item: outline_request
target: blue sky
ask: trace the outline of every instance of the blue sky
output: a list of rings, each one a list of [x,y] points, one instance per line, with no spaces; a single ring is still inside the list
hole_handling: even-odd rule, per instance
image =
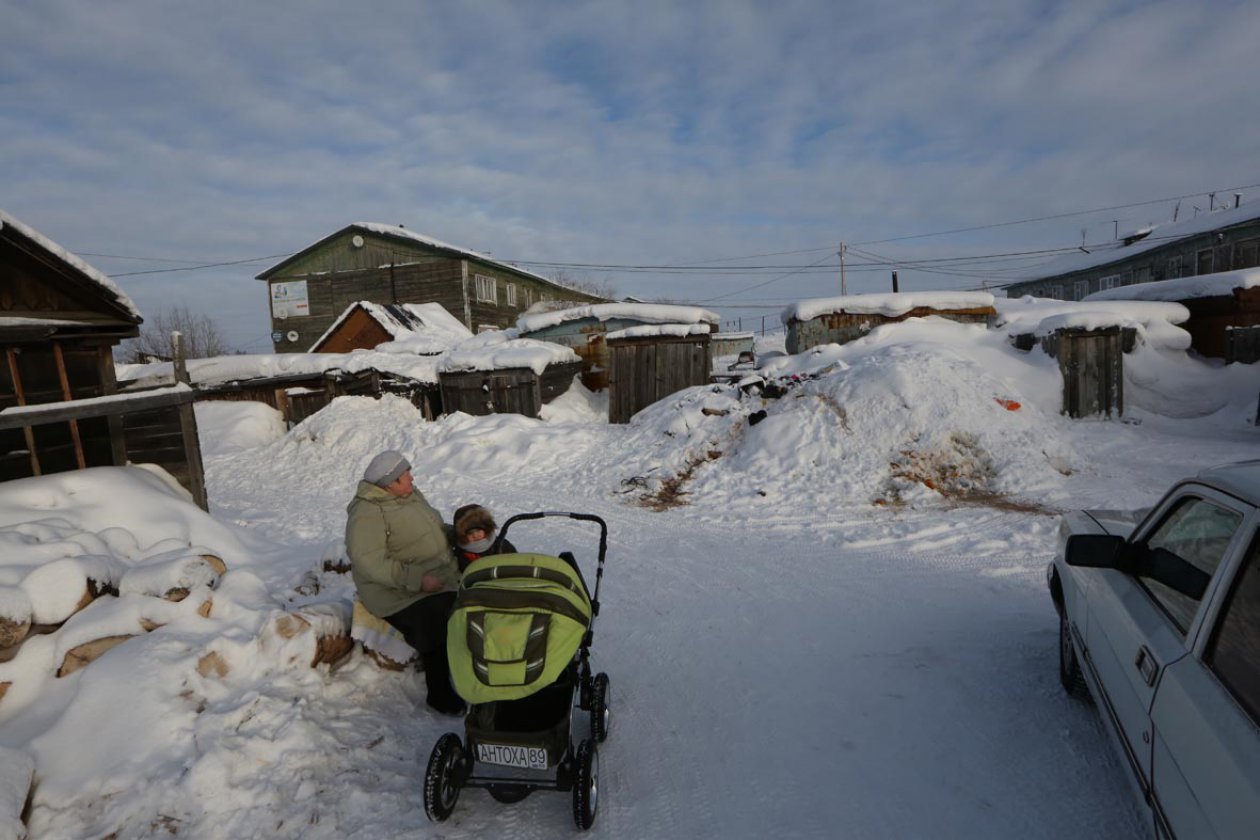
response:
[[[1182,210],[1208,205],[1207,191],[1260,184],[1260,116],[1254,85],[1260,74],[1260,4],[1237,2],[844,2],[332,2],[215,2],[6,0],[0,39],[0,207],[111,274],[146,314],[181,302],[215,317],[234,345],[269,350],[266,287],[252,277],[289,254],[354,221],[393,223],[507,260],[634,265],[712,264],[723,272],[698,274],[569,270],[570,276],[613,285],[621,295],[767,307],[721,311],[753,318],[795,299],[840,293],[837,247],[841,240],[895,262],[1069,247],[1111,236],[1171,216],[1174,201],[950,236],[902,237],[1186,195]],[[1035,260],[980,262],[963,275],[900,268],[902,289],[971,288],[1033,271]],[[850,253],[849,293],[887,290],[890,267]],[[147,274],[135,272],[274,256],[236,266]]]

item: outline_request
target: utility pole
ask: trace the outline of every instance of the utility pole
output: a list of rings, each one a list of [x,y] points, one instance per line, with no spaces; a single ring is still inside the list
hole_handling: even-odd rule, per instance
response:
[[[842,242],[840,245],[839,255],[841,272],[841,295],[843,296],[847,295],[845,275],[845,259],[846,245]]]

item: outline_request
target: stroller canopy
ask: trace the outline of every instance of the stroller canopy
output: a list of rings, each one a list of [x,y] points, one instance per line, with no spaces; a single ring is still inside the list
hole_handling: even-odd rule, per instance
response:
[[[465,572],[448,625],[447,649],[452,681],[457,693],[471,704],[524,698],[553,683],[573,659],[591,622],[592,612],[589,595],[578,571],[565,560],[545,555],[520,553],[488,556],[475,561]]]

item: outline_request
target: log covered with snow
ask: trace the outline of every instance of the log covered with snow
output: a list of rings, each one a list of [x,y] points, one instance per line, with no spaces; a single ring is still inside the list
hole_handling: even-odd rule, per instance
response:
[[[201,586],[213,589],[226,571],[226,566],[222,559],[212,554],[195,551],[191,553],[181,551],[146,560],[143,564],[132,567],[124,572],[118,586],[119,594],[141,594],[179,602],[195,588]]]
[[[32,609],[29,597],[20,587],[10,586],[0,586],[0,649],[12,647],[20,643],[26,636],[31,626]]]
[[[280,652],[292,650],[296,644],[309,653],[309,667],[316,667],[321,664],[337,664],[354,649],[350,633],[348,610],[332,604],[323,604],[304,607],[296,612],[284,612],[277,615],[265,626],[259,641],[264,651]]]

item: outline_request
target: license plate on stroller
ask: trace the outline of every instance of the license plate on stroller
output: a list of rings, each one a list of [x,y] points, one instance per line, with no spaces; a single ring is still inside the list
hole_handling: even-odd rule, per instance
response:
[[[487,763],[525,769],[535,769],[544,770],[548,768],[547,753],[545,748],[478,742],[478,760]]]

